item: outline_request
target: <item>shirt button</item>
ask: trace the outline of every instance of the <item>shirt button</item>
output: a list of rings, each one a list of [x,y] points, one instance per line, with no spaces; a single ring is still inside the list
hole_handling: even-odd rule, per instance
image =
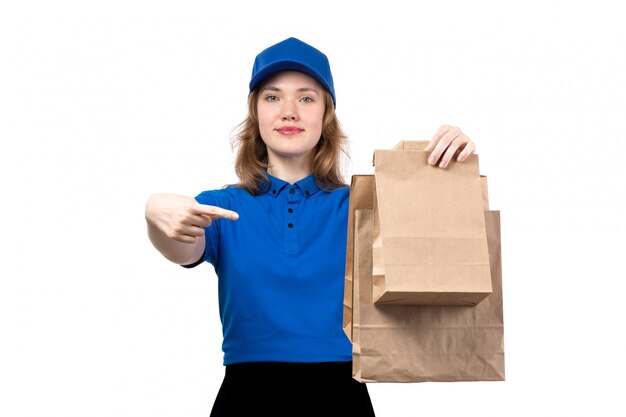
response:
[[[293,188],[289,190],[290,195],[291,194],[295,194],[295,188],[294,190]]]
[[[288,208],[288,213],[293,213],[293,209],[292,208]]]
[[[288,226],[289,228],[293,228],[295,226],[291,223],[289,223]]]
[[[272,191],[273,194],[276,194],[276,190],[274,188]]]

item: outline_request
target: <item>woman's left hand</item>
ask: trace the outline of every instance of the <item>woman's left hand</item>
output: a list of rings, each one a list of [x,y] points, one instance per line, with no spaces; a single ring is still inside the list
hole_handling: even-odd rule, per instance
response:
[[[447,125],[443,125],[437,131],[425,149],[427,151],[432,151],[427,162],[433,166],[437,165],[441,168],[446,168],[452,159],[456,155],[456,160],[460,162],[464,161],[469,156],[475,152],[476,147],[474,143],[457,127]]]

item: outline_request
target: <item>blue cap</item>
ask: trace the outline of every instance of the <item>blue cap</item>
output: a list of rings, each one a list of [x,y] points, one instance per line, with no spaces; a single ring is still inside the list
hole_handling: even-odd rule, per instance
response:
[[[325,54],[313,47],[295,38],[291,37],[264,50],[256,56],[252,72],[252,77],[249,86],[250,93],[264,80],[277,72],[291,70],[302,72],[317,80],[331,95],[336,108],[336,100],[334,86],[329,62]]]

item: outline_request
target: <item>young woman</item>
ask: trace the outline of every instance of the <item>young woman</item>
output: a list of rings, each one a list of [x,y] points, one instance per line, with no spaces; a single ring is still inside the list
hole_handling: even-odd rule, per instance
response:
[[[149,238],[154,245],[168,260],[190,268],[206,261],[212,263],[218,277],[219,303],[223,332],[225,376],[212,410],[212,416],[245,415],[253,408],[260,415],[314,415],[373,416],[374,412],[366,386],[351,378],[352,347],[342,328],[343,301],[349,189],[342,178],[339,163],[346,138],[335,115],[336,97],[328,59],[322,52],[296,38],[289,38],[257,54],[249,87],[248,112],[237,137],[236,171],[241,182],[223,189],[202,192],[196,197],[156,193],[147,200],[146,211]],[[474,151],[474,144],[457,128],[442,125],[426,148],[432,151],[429,162],[444,169],[454,157],[461,162]]]

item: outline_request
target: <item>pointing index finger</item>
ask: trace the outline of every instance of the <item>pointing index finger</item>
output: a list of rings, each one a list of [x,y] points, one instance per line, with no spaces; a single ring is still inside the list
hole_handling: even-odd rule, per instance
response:
[[[209,216],[213,220],[221,218],[232,220],[236,220],[240,217],[237,212],[225,209],[215,206],[207,205],[198,203],[195,210],[198,214]]]

